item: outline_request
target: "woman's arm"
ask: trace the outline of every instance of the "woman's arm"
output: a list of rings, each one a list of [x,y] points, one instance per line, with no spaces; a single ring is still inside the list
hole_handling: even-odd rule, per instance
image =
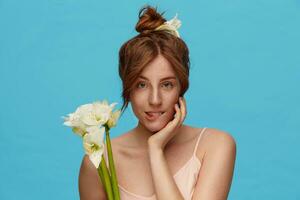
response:
[[[81,165],[79,176],[79,188],[80,200],[105,200],[107,199],[104,187],[98,174],[97,170],[90,160],[88,156],[86,154],[83,158]]]
[[[206,140],[207,148],[205,148],[205,153],[203,158],[201,167],[200,171],[193,196],[192,200],[226,200],[229,192],[232,180],[235,162],[236,154],[236,144],[234,138],[230,134],[220,131],[216,129],[210,129],[209,132],[204,139]]]
[[[184,199],[180,191],[177,186],[173,177],[169,169],[163,152],[166,144],[178,133],[178,130],[181,126],[185,118],[186,114],[186,103],[183,97],[180,97],[179,100],[180,108],[178,104],[174,104],[176,113],[174,119],[167,124],[163,129],[151,136],[148,140],[148,151],[149,153],[151,170],[156,194],[158,200],[172,199],[173,200],[182,200]]]
[[[184,199],[176,184],[174,179],[169,169],[164,155],[163,150],[153,147],[149,143],[149,151],[150,161],[152,176],[154,184],[156,196],[158,200],[172,199],[173,200],[182,200]]]

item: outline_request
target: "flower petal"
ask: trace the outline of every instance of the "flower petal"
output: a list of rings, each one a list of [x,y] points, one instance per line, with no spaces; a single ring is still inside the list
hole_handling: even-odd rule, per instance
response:
[[[114,112],[109,120],[107,124],[109,128],[111,128],[115,126],[116,126],[118,120],[120,116],[121,112],[122,111],[118,110]]]
[[[100,127],[88,127],[87,130],[88,134],[85,135],[83,139],[84,141],[85,142],[91,144],[96,144],[100,146],[103,145],[104,139],[105,128],[104,127],[98,128]]]
[[[92,162],[95,167],[98,168],[100,163],[102,159],[103,149],[102,151],[100,150],[98,151],[96,151],[89,155],[89,158]]]

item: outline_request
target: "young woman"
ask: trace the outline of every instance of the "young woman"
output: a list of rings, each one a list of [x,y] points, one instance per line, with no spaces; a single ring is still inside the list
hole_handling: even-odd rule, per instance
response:
[[[123,83],[123,102],[122,110],[125,110],[130,102],[134,113],[138,119],[137,126],[116,138],[112,139],[112,145],[121,198],[123,200],[144,200],[148,199],[171,200],[191,199],[196,200],[223,200],[227,199],[231,184],[234,168],[236,149],[235,141],[230,134],[217,129],[204,127],[193,127],[183,124],[187,111],[186,101],[183,96],[189,85],[189,51],[184,41],[180,38],[176,28],[179,22],[175,19],[167,22],[159,12],[148,5],[140,10],[138,22],[135,29],[140,33],[122,45],[119,54],[119,73]],[[79,190],[81,200],[99,200],[106,199],[105,191],[96,169],[87,156],[84,156],[79,175]],[[105,151],[105,156],[107,164],[107,156]]]

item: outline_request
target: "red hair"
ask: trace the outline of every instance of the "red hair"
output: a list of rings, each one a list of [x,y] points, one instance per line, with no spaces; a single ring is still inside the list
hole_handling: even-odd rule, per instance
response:
[[[189,86],[189,67],[190,69],[189,52],[188,47],[182,39],[175,36],[164,30],[155,31],[154,29],[161,25],[166,21],[163,17],[163,13],[158,13],[156,8],[149,6],[145,6],[139,12],[139,20],[136,25],[135,29],[139,34],[126,42],[122,45],[119,51],[119,75],[122,81],[123,86],[122,97],[123,99],[122,112],[127,108],[129,101],[130,93],[137,78],[145,67],[159,55],[161,55],[169,61],[175,72],[179,80],[181,87],[180,96],[183,96]]]

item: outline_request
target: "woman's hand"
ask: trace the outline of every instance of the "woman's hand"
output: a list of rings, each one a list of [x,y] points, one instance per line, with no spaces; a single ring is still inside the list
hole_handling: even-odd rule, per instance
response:
[[[174,119],[168,123],[165,127],[158,132],[153,135],[154,136],[149,137],[148,142],[150,148],[154,147],[155,148],[161,149],[163,150],[167,143],[175,136],[182,124],[186,116],[186,102],[184,98],[182,97],[180,97],[179,99],[180,109],[178,105],[179,104],[175,104],[175,111],[176,111]]]

